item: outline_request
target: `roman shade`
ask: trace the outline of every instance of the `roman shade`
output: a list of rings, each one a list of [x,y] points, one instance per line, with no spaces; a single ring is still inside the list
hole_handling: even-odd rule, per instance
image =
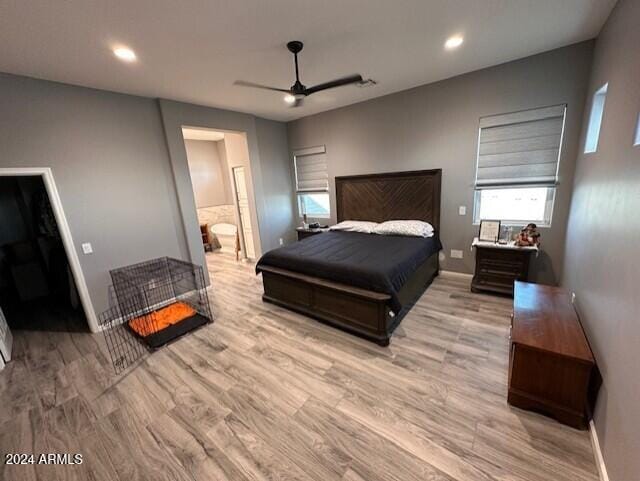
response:
[[[329,188],[329,182],[328,178],[325,146],[320,146],[307,148],[294,151],[294,162],[297,192],[326,192]]]
[[[476,179],[476,188],[515,185],[556,185],[560,150],[562,141],[566,104],[480,118],[480,125]]]

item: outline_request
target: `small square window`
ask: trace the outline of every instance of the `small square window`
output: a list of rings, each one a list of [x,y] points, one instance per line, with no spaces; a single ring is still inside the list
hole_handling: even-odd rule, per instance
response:
[[[320,192],[318,193],[298,193],[298,206],[299,216],[302,217],[305,212],[309,218],[330,218],[330,205],[329,194],[325,192]]]
[[[503,224],[525,225],[532,222],[540,226],[550,226],[555,194],[555,187],[511,187],[507,188],[489,188],[476,190],[474,214],[474,222],[478,223],[483,219],[490,219],[501,220]]]
[[[596,91],[593,98],[586,136],[584,153],[591,153],[596,152],[598,144],[604,110],[608,84],[606,84]]]

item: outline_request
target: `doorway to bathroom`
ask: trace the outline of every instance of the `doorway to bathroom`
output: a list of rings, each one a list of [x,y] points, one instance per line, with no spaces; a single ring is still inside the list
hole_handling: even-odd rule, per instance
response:
[[[202,241],[205,252],[232,256],[237,260],[253,260],[256,256],[255,241],[256,231],[255,202],[252,188],[248,146],[245,133],[240,132],[216,130],[204,128],[183,126],[182,130]]]

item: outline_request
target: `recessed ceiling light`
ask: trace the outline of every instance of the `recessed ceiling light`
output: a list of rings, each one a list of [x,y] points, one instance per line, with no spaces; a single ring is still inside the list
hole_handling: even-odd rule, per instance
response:
[[[284,101],[288,104],[293,104],[296,100],[295,96],[294,96],[290,94],[286,94],[284,97]]]
[[[136,60],[136,55],[134,51],[126,47],[118,47],[113,49],[114,55],[120,59],[126,62],[132,62]]]
[[[445,48],[449,50],[455,49],[462,45],[463,41],[464,41],[463,37],[459,35],[455,35],[447,39],[445,43]]]

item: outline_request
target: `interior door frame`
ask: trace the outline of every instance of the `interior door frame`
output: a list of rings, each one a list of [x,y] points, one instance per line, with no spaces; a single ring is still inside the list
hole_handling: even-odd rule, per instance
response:
[[[98,322],[89,293],[78,255],[74,247],[74,241],[64,211],[60,197],[56,186],[51,168],[45,167],[29,167],[27,168],[0,168],[0,176],[6,177],[11,176],[41,176],[43,180],[54,214],[76,285],[79,296],[90,330],[95,333],[100,331]]]
[[[249,218],[249,222],[251,227],[251,236],[252,234],[251,242],[253,246],[253,257],[248,256],[246,244],[246,237],[244,231],[244,224],[241,217],[240,200],[239,202],[236,175],[236,169],[242,169],[246,192],[246,184],[247,180],[245,170],[245,166],[238,165],[230,168],[231,172],[231,178],[232,182],[234,207],[235,207],[238,224],[238,230],[241,243],[241,248],[243,259],[255,261],[256,253],[255,248],[255,244],[253,236],[253,227],[251,223],[253,219]],[[249,205],[249,215],[253,217],[253,213],[251,209],[251,203],[247,197],[247,201]]]

